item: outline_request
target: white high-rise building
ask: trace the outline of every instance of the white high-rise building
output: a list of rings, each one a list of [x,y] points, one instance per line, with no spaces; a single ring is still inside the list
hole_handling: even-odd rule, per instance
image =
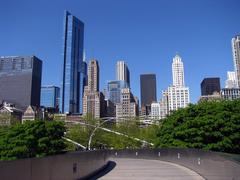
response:
[[[160,119],[160,103],[156,102],[152,102],[154,103],[151,103],[151,118],[154,119]]]
[[[225,88],[237,88],[238,86],[237,87],[237,82],[236,73],[233,71],[228,71],[227,74],[227,79],[225,83]]]
[[[173,82],[173,86],[181,87],[184,86],[184,70],[183,63],[180,56],[178,55],[177,55],[173,58],[172,69],[172,74]]]
[[[236,73],[237,85],[239,88],[240,84],[240,35],[238,35],[233,38],[232,39],[232,49],[233,57],[235,72]]]
[[[127,64],[123,61],[117,61],[116,70],[116,78],[117,80],[121,80],[127,82],[129,87],[130,87],[130,74]]]
[[[168,89],[162,92],[165,97],[168,97],[164,100],[168,102],[167,103],[168,112],[176,110],[180,108],[186,108],[190,101],[189,92],[189,88],[185,86],[184,79],[184,68],[182,60],[180,56],[178,55],[176,55],[173,59],[172,67],[173,85],[168,87]]]
[[[190,101],[189,96],[189,88],[187,87],[181,87],[173,86],[169,86],[167,90],[168,98],[168,104],[169,112],[172,111],[176,110],[180,108],[184,108],[187,107]]]

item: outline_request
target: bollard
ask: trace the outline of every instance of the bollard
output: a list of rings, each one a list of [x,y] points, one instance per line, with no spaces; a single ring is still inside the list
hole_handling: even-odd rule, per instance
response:
[[[138,156],[138,152],[136,152],[136,156]]]
[[[180,153],[178,153],[178,159],[180,159]]]
[[[158,154],[159,158],[161,155],[161,153],[159,151]]]
[[[115,156],[119,155],[117,154],[119,153],[115,152]]]

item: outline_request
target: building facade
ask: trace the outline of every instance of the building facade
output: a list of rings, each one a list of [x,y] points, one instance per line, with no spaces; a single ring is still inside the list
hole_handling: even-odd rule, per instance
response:
[[[220,78],[216,77],[213,77],[209,78],[204,78],[202,82],[201,83],[201,95],[204,96],[209,95],[213,95],[214,92],[220,93],[221,88],[220,85]]]
[[[178,110],[179,108],[183,108],[187,107],[190,101],[189,96],[189,88],[187,87],[183,87],[169,86],[167,90],[168,100],[168,104],[169,112],[172,111]]]
[[[236,73],[233,71],[228,71],[227,74],[227,79],[225,83],[225,88],[237,88],[238,87],[237,82]]]
[[[46,119],[44,117],[44,110],[43,112],[41,108],[39,108],[32,106],[28,106],[26,110],[24,112],[22,118],[22,123],[26,122],[27,121],[42,120]]]
[[[60,94],[60,88],[55,86],[42,86],[41,89],[41,106],[42,106],[50,110],[52,109],[54,112],[58,112],[59,108]]]
[[[11,56],[7,57],[0,57],[0,102],[5,101],[10,103],[15,104],[16,108],[18,108],[24,111],[29,105],[32,105],[38,107],[40,106],[40,94],[41,88],[42,66],[42,61],[34,56]]]
[[[12,125],[17,123],[21,123],[22,115],[23,112],[19,109],[16,108],[14,104],[6,103],[8,102],[4,102],[0,104],[0,126],[7,126]]]
[[[130,72],[128,67],[125,61],[117,61],[116,70],[116,79],[120,81],[125,81],[128,85],[129,88],[130,86]]]
[[[130,119],[128,118],[133,118],[137,116],[138,115],[137,112],[138,112],[136,103],[134,98],[129,88],[125,88],[121,90],[121,102],[116,105],[116,118],[118,122],[121,121],[125,121]]]
[[[232,100],[239,99],[240,97],[240,88],[223,88],[221,91],[221,97],[226,100]]]
[[[116,105],[118,103],[120,103],[121,99],[121,90],[124,88],[128,88],[128,85],[126,81],[118,80],[114,81],[109,81],[107,85],[107,96],[110,101]]]
[[[88,67],[88,84],[89,85],[85,86],[84,92],[83,103],[83,114],[84,116],[89,115],[91,115],[96,118],[99,118],[104,116],[106,108],[105,101],[105,99],[103,93],[99,92],[99,68],[98,61],[94,59],[90,61]]]
[[[151,118],[154,119],[160,119],[160,103],[156,102],[152,102],[154,103],[151,103]]]
[[[238,35],[233,38],[232,39],[232,50],[234,65],[236,75],[237,83],[237,87],[239,87],[240,85],[240,35]]]
[[[156,75],[154,74],[144,74],[140,75],[140,80],[141,98],[141,107],[142,115],[144,114],[149,115],[150,111],[151,110],[147,110],[150,109],[151,105],[152,102],[156,102],[157,101],[156,88]]]
[[[82,109],[82,101],[84,86],[84,79],[86,75],[84,71],[85,65],[83,61],[83,53],[84,31],[84,23],[70,13],[66,11],[64,17],[64,35],[63,64],[63,78],[62,82],[61,105],[61,109],[62,113],[76,114],[81,113]]]

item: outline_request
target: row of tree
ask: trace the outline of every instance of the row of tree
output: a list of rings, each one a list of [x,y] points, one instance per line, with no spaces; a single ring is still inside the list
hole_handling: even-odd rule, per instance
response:
[[[133,138],[138,138],[155,144],[156,148],[168,147],[169,148],[179,147],[184,148],[194,148],[234,153],[240,153],[240,99],[233,101],[205,102],[195,105],[189,105],[189,107],[172,112],[170,116],[161,121],[160,125],[154,125],[143,128],[140,128],[139,123],[136,119],[129,120],[119,124],[105,123],[101,126],[126,135],[119,135],[99,129],[95,132],[91,147],[94,148],[124,149],[131,148],[141,148],[143,144]],[[87,147],[89,138],[95,128],[102,121],[87,117],[83,121],[91,126],[75,125],[68,125],[67,128],[62,121],[28,121],[23,124],[18,124],[8,127],[4,127],[0,128],[0,160],[8,160],[33,157],[39,157],[61,153],[66,150],[76,150],[76,146],[63,140],[65,131],[67,137]]]
[[[188,107],[174,112],[163,121],[158,130],[155,143],[157,147],[172,147],[195,148],[233,153],[240,153],[240,100],[233,101],[221,101],[203,102],[199,104],[195,105],[191,105]]]

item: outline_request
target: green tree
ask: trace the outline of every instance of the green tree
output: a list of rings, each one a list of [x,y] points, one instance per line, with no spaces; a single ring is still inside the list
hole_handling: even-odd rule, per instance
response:
[[[188,107],[174,112],[164,120],[162,124],[159,128],[157,134],[157,140],[156,147],[172,147],[195,148],[202,148],[202,149],[219,151],[233,153],[239,153],[240,151],[240,100],[233,101],[205,102],[196,105],[192,105],[192,104]]]
[[[50,121],[35,121],[28,121],[23,124],[19,124],[12,126],[7,129],[0,130],[0,160],[7,160],[23,158],[38,157],[60,153],[64,150],[65,146],[64,140],[61,138],[64,136],[65,128],[63,123],[59,121],[60,122]]]

